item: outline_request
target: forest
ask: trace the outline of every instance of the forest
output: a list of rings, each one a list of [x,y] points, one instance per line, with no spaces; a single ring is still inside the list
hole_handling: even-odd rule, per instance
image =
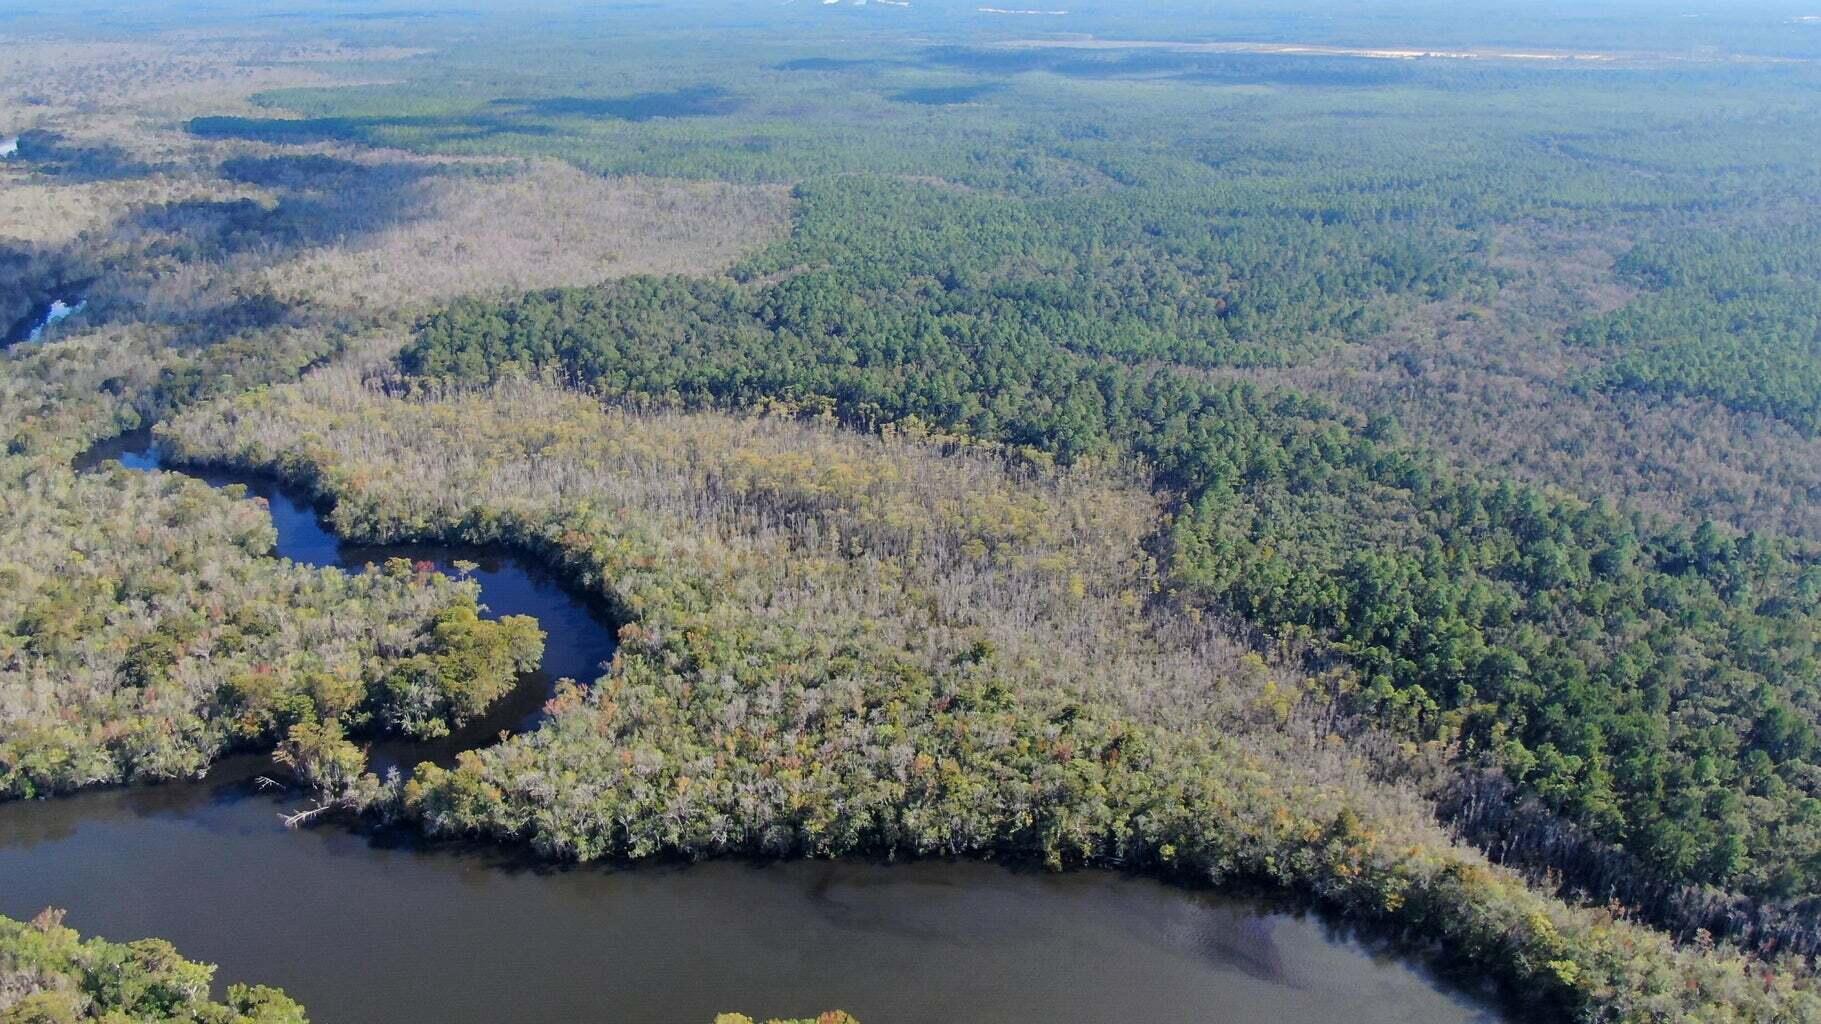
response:
[[[1754,896],[1785,898],[1813,890],[1815,793],[1803,788],[1812,771],[1816,616],[1821,566],[1804,547],[1715,525],[1652,524],[1610,506],[1442,467],[1376,420],[1359,425],[1320,401],[1182,374],[1195,354],[1093,335],[1122,325],[1117,308],[1098,308],[1080,282],[1003,284],[990,253],[997,228],[972,201],[853,178],[799,191],[799,227],[791,242],[735,271],[750,281],[792,266],[788,280],[755,288],[638,278],[602,289],[534,296],[504,307],[467,303],[426,319],[402,361],[406,371],[480,381],[523,369],[556,368],[613,396],[742,406],[768,399],[829,403],[842,420],[864,427],[916,418],[966,435],[1037,450],[1066,462],[1095,457],[1140,458],[1180,506],[1168,530],[1170,584],[1193,600],[1239,615],[1283,642],[1311,642],[1357,668],[1364,714],[1493,760],[1523,787],[1600,838],[1623,846],[1667,879],[1739,887]],[[1028,224],[1013,220],[1003,247],[1033,260]],[[1372,282],[1329,273],[1341,295],[1373,294]],[[978,270],[949,255],[964,223]],[[1236,315],[1232,331],[1274,334]],[[1125,239],[1105,249],[1137,260]],[[1057,225],[1096,224],[1070,212]],[[1289,300],[1299,317],[1315,304]]]
[[[15,479],[5,494],[4,536],[17,561],[7,562],[0,620],[6,623],[4,669],[0,671],[0,795],[28,797],[102,783],[182,777],[198,773],[226,749],[271,742],[315,727],[433,737],[483,710],[541,653],[542,633],[533,620],[480,621],[472,587],[396,563],[355,576],[276,562],[266,555],[273,543],[270,520],[252,502],[236,501],[177,478],[75,476],[68,473]]]
[[[941,3],[748,12],[694,0],[667,11],[611,5],[518,19],[496,12],[215,12],[207,38],[182,35],[184,5],[97,13],[91,38],[32,11],[0,18],[14,60],[0,80],[0,285],[0,800],[197,777],[236,751],[272,756],[272,777],[323,811],[322,824],[495,844],[555,862],[714,857],[972,857],[1286,892],[1497,987],[1537,1020],[1818,1020],[1813,958],[1821,954],[1821,166],[1821,30],[1780,8],[1693,25],[1630,2],[1566,17],[1489,10],[1481,26],[1404,3],[1397,18],[1241,4],[1222,32],[1093,3],[1052,23]],[[79,456],[99,440],[149,425],[169,465],[256,471],[304,488],[347,541],[476,543],[524,553],[611,608],[621,646],[602,676],[559,682],[538,725],[446,763],[379,771],[367,743],[443,736],[479,718],[541,660],[544,626],[490,611],[465,573],[400,558],[350,573],[277,559],[269,511],[240,492]],[[29,924],[0,918],[0,1020],[302,1021],[303,1009],[272,988],[222,985],[160,940],[81,939],[50,910]]]
[[[1150,502],[1114,468],[1006,467],[988,452],[955,466],[951,438],[893,431],[873,442],[781,417],[610,413],[591,399],[509,381],[485,392],[434,388],[397,399],[353,365],[175,419],[164,434],[180,459],[270,467],[332,498],[337,531],[365,539],[505,539],[540,552],[619,602],[630,620],[607,678],[559,691],[543,727],[463,758],[453,770],[424,764],[373,811],[406,816],[437,832],[511,837],[557,859],[706,855],[998,854],[1064,866],[1141,864],[1180,878],[1261,880],[1307,892],[1345,911],[1444,939],[1447,949],[1531,992],[1531,1006],[1561,1013],[1690,1014],[1739,997],[1730,964],[1692,959],[1609,910],[1569,912],[1461,849],[1398,789],[1361,777],[1362,761],[1399,775],[1423,757],[1346,738],[1345,679],[1285,678],[1216,630],[1185,649],[1199,616],[1146,613],[1160,578],[1144,547]],[[1807,991],[1771,991],[1762,1010],[1803,1014]],[[1662,971],[1688,979],[1687,989],[1662,988]]]

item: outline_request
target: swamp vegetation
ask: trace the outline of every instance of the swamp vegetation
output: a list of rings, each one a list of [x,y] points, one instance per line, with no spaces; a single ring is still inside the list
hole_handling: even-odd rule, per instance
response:
[[[324,14],[288,43],[233,17],[194,48],[140,26],[127,42],[34,36],[0,84],[0,127],[20,140],[0,171],[0,324],[28,321],[65,296],[85,303],[0,358],[0,797],[194,776],[232,750],[272,751],[276,777],[368,822],[519,845],[560,862],[720,855],[974,857],[1135,870],[1193,883],[1267,883],[1435,950],[1549,1020],[1816,1020],[1821,870],[1821,298],[1819,45],[1799,14],[1751,13],[1696,26],[1622,3],[1574,22],[1487,13],[1540,56],[1387,58],[1401,44],[1478,50],[1458,18],[1407,10],[1401,42],[1380,21],[1295,5],[1232,15],[1264,37],[1320,44],[1296,55],[1109,8],[1038,30],[942,2],[744,15],[693,4],[552,14],[536,31],[496,15],[362,18],[358,44]],[[544,649],[537,621],[485,615],[472,581],[403,559],[348,573],[276,559],[266,510],[174,475],[71,466],[91,442],[153,422],[169,460],[268,472],[310,490],[350,541],[500,544],[540,559],[614,609],[621,645],[606,675],[559,684],[539,726],[445,764],[381,772],[360,742],[441,736],[485,714]],[[269,989],[210,990],[167,946],[79,941],[52,916],[1,930],[3,1019],[295,1020]],[[106,961],[149,980],[103,993],[81,965]]]

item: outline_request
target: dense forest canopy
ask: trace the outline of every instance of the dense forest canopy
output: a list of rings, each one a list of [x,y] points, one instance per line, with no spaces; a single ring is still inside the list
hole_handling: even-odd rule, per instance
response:
[[[1389,184],[1338,161],[1328,186],[1320,162],[1281,163],[1260,181],[1223,166],[1184,184],[1179,141],[1153,156],[1117,150],[1127,172],[1112,185],[1030,197],[864,175],[803,182],[792,239],[734,269],[743,286],[635,279],[602,290],[531,297],[503,308],[474,303],[428,319],[403,360],[407,371],[475,379],[553,366],[611,394],[742,405],[770,398],[831,400],[846,421],[865,426],[917,417],[973,436],[1041,449],[1067,461],[1107,452],[1142,456],[1184,504],[1172,535],[1176,583],[1278,634],[1313,635],[1355,662],[1380,715],[1493,755],[1529,790],[1672,877],[1787,898],[1810,892],[1815,793],[1807,790],[1815,713],[1813,620],[1821,571],[1804,547],[1697,523],[1664,525],[1629,517],[1606,505],[1440,467],[1397,437],[1394,421],[1353,422],[1332,406],[1182,372],[1206,367],[1306,361],[1382,330],[1401,306],[1497,288],[1489,230],[1507,219],[1588,215],[1507,181]],[[1792,183],[1772,164],[1747,181],[1734,205],[1782,204]],[[1672,296],[1677,274],[1646,268],[1651,243],[1640,243],[1618,270]],[[1652,219],[1678,220],[1697,177],[1654,199]],[[1813,260],[1798,238],[1780,247],[1743,235],[1799,269]],[[1773,317],[1800,318],[1799,291],[1769,291]],[[1627,324],[1664,299],[1652,295],[1605,318]],[[1771,332],[1750,342],[1771,359],[1783,335]],[[1592,346],[1593,327],[1575,326],[1571,344]],[[1760,379],[1799,387],[1766,363]],[[1737,317],[1710,297],[1710,317]]]
[[[195,774],[232,748],[268,749],[328,806],[437,833],[488,834],[557,858],[764,853],[1000,854],[1062,865],[1115,864],[1200,880],[1258,879],[1452,948],[1464,964],[1582,1019],[1805,1019],[1821,932],[1821,94],[1821,12],[1782,2],[1678,12],[1651,3],[1071,4],[1068,11],[1008,11],[957,0],[766,5],[688,1],[449,10],[429,3],[96,7],[77,34],[57,10],[0,11],[12,61],[1,73],[0,307],[0,798]],[[481,714],[542,649],[536,622],[488,619],[470,584],[403,562],[348,576],[278,561],[260,508],[167,476],[72,469],[86,444],[155,421],[174,458],[263,469],[312,488],[347,536],[513,543],[557,565],[622,613],[625,646],[606,676],[559,690],[547,725],[461,761],[384,780],[366,771],[362,737],[437,735]],[[163,946],[84,943],[49,919],[0,926],[0,953],[44,983],[0,990],[0,1016],[295,1020],[302,1011],[266,989],[164,998],[161,977],[207,978]],[[105,961],[137,988],[55,980]]]
[[[1744,999],[1767,1012],[1805,1013],[1809,992],[1772,985],[1762,995],[1735,992],[1738,964],[1671,947],[1612,908],[1564,908],[1450,842],[1421,800],[1373,776],[1419,770],[1425,753],[1350,744],[1345,677],[1305,678],[1263,661],[1197,620],[1150,607],[1157,567],[1137,543],[1156,516],[1142,490],[1106,469],[1059,469],[981,449],[907,425],[872,439],[792,417],[604,410],[596,399],[518,380],[479,390],[429,387],[399,398],[354,366],[178,417],[163,433],[180,458],[276,469],[334,500],[337,530],[356,538],[503,541],[536,551],[619,603],[631,619],[608,673],[589,687],[560,687],[543,727],[462,757],[452,769],[426,764],[376,803],[437,834],[507,837],[565,861],[665,855],[994,855],[1050,865],[1142,867],[1184,880],[1261,882],[1304,893],[1357,918],[1433,937],[1449,957],[1505,981],[1540,1015],[1678,1017]]]
[[[607,290],[534,297],[503,310],[469,306],[429,319],[404,365],[420,372],[486,378],[516,367],[559,366],[614,394],[731,403],[826,397],[855,424],[917,419],[1072,459],[1111,450],[1142,456],[1185,503],[1172,535],[1176,581],[1274,631],[1310,631],[1358,663],[1380,714],[1426,731],[1456,730],[1469,747],[1496,751],[1535,790],[1679,876],[1731,885],[1747,878],[1751,888],[1784,896],[1806,891],[1811,853],[1793,847],[1779,825],[1805,828],[1811,793],[1769,815],[1748,815],[1738,799],[1745,764],[1761,761],[1787,785],[1808,778],[1815,707],[1813,628],[1821,571],[1800,549],[1714,527],[1655,529],[1607,509],[1507,483],[1461,478],[1306,401],[1151,369],[1128,369],[1060,347],[1028,288],[1009,301],[991,285],[899,292],[868,285],[895,277],[850,248],[830,258],[793,249],[779,263],[817,267],[754,294],[734,288],[634,280]],[[884,248],[944,236],[880,219],[855,233]],[[1736,767],[1678,779],[1673,763],[1708,743]],[[848,178],[825,192],[802,190],[805,218],[867,187]],[[888,190],[926,217],[950,204],[896,184]],[[959,280],[930,241],[922,266]],[[1706,814],[1671,813],[1669,800],[1693,800]],[[1677,728],[1716,717],[1731,730]]]

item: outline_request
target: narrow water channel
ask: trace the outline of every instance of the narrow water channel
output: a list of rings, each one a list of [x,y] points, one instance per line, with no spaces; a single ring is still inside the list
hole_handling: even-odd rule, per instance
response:
[[[223,763],[205,780],[0,805],[0,913],[21,918],[49,905],[67,908],[71,925],[115,939],[166,936],[189,956],[221,964],[220,981],[254,980],[280,985],[307,1005],[316,1024],[497,1024],[510,1021],[705,1024],[719,1011],[780,1015],[843,1007],[868,1024],[1179,1022],[1235,1024],[1450,1024],[1499,1018],[1411,965],[1303,914],[1102,872],[1044,874],[975,863],[740,863],[625,868],[537,866],[499,849],[362,836],[333,825],[287,832],[276,816],[296,801],[254,787],[265,761],[243,756]],[[470,558],[492,614],[535,614],[549,633],[544,666],[480,732],[530,725],[552,677],[590,678],[612,651],[613,634],[603,610],[533,565],[456,547],[347,547],[323,529],[308,501],[265,478],[197,472],[209,484],[241,483],[270,503],[283,557],[348,567],[399,555],[443,564]],[[82,465],[118,458],[132,469],[160,467],[144,437],[96,449]]]
[[[353,572],[398,556],[434,565],[437,570],[455,576],[460,561],[477,565],[467,575],[479,584],[487,618],[524,614],[536,618],[548,635],[542,663],[484,715],[446,737],[431,742],[385,741],[374,744],[371,760],[378,771],[396,765],[407,768],[422,761],[451,762],[455,754],[496,740],[501,731],[519,732],[534,727],[557,679],[593,682],[613,655],[617,635],[604,601],[566,586],[559,577],[537,561],[474,546],[437,544],[358,545],[343,542],[328,530],[308,495],[267,475],[214,468],[179,470],[214,487],[241,485],[249,496],[265,501],[277,532],[276,555],[306,565],[339,567]],[[148,430],[138,430],[94,446],[75,462],[81,472],[115,461],[136,472],[163,469],[160,454]]]
[[[59,298],[35,309],[0,339],[0,347],[26,342],[36,342],[42,339],[47,330],[63,320],[80,312],[85,308],[86,302],[80,299],[72,299],[69,303]]]

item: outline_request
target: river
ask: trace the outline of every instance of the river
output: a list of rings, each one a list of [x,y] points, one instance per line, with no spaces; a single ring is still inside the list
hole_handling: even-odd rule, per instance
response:
[[[42,340],[48,329],[65,319],[82,311],[87,303],[79,298],[70,303],[58,298],[35,309],[0,340],[0,346],[8,346],[23,342],[37,342]]]
[[[981,1021],[1097,1024],[1121,1020],[1239,1024],[1449,1024],[1500,1019],[1482,1004],[1437,982],[1424,971],[1306,913],[1105,872],[1041,873],[979,863],[739,862],[629,867],[550,867],[496,846],[424,842],[406,835],[361,835],[336,824],[286,831],[277,816],[300,800],[257,789],[263,758],[234,757],[200,781],[93,792],[57,800],[0,805],[0,913],[23,918],[50,904],[70,910],[69,924],[114,939],[161,935],[192,957],[222,965],[218,980],[275,983],[306,1004],[317,1024],[597,1021],[707,1024],[718,1011],[799,1015],[838,1006],[869,1024]],[[461,548],[344,546],[323,528],[308,500],[266,478],[199,471],[209,484],[241,483],[269,502],[285,558],[351,567],[398,555],[449,565],[457,558],[473,559],[490,614],[535,614],[549,634],[545,660],[499,712],[440,749],[414,746],[375,752],[381,762],[443,757],[505,729],[532,727],[552,677],[591,679],[614,645],[605,609],[531,563]],[[80,465],[117,458],[132,469],[158,469],[158,455],[142,435],[95,449]]]

